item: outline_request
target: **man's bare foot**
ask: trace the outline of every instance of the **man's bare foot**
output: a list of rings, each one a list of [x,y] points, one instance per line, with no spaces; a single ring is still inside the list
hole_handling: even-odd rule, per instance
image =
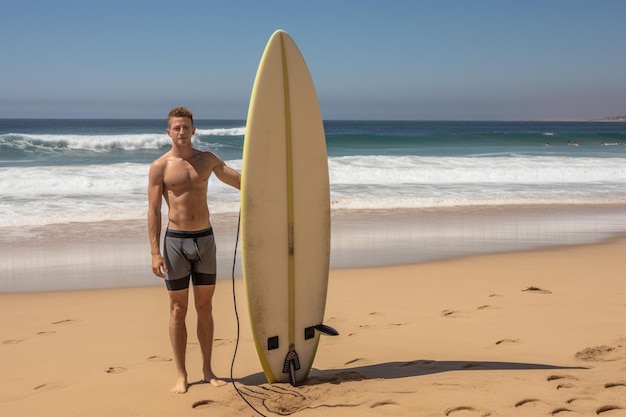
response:
[[[227,385],[227,383],[223,380],[215,378],[212,378],[207,381],[207,380],[204,381],[216,387],[221,387]]]
[[[180,394],[186,393],[188,388],[188,384],[187,379],[183,377],[179,377],[175,386],[171,388],[170,392]]]
[[[203,380],[206,383],[208,383],[216,387],[221,387],[227,385],[225,381],[218,378],[211,372],[207,372],[209,373],[205,373],[205,376]]]

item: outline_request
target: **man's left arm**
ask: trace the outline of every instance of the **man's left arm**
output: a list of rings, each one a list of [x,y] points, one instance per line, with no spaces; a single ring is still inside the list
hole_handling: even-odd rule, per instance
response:
[[[240,189],[241,181],[241,175],[239,172],[223,163],[214,168],[214,172],[218,179],[224,183],[229,185],[237,189]]]

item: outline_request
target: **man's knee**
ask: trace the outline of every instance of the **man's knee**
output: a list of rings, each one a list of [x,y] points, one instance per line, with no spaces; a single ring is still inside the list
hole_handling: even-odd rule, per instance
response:
[[[184,321],[185,319],[188,307],[186,304],[185,304],[173,302],[170,305],[170,314],[171,318],[178,321],[180,320]]]
[[[206,298],[196,300],[196,304],[195,306],[199,317],[203,317],[207,316],[212,315],[212,298]]]

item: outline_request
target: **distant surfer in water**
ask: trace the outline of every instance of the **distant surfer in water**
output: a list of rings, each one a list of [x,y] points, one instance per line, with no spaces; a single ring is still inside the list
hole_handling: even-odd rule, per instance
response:
[[[212,298],[215,290],[216,272],[216,251],[207,200],[209,177],[213,174],[224,183],[239,189],[241,177],[240,173],[225,164],[217,154],[193,149],[192,138],[195,132],[192,112],[184,107],[177,107],[169,111],[167,133],[172,142],[171,149],[151,164],[149,174],[148,197],[148,231],[152,257],[152,272],[165,280],[170,300],[170,317],[169,330],[178,378],[171,392],[185,394],[189,385],[185,362],[187,339],[185,320],[188,307],[189,283],[193,282],[193,293],[198,318],[197,334],[203,358],[203,381],[218,387],[227,384],[213,373],[211,366],[214,328],[212,312]],[[163,198],[168,205],[168,224],[163,243],[163,255],[160,248],[161,224],[161,207]]]

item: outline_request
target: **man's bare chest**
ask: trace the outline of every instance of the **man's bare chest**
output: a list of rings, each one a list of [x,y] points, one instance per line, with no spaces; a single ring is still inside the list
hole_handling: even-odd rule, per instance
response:
[[[166,188],[172,190],[187,189],[199,187],[203,187],[207,184],[210,171],[204,167],[191,163],[188,161],[183,160],[181,161],[173,161],[169,163],[165,171],[164,180],[164,184]]]

